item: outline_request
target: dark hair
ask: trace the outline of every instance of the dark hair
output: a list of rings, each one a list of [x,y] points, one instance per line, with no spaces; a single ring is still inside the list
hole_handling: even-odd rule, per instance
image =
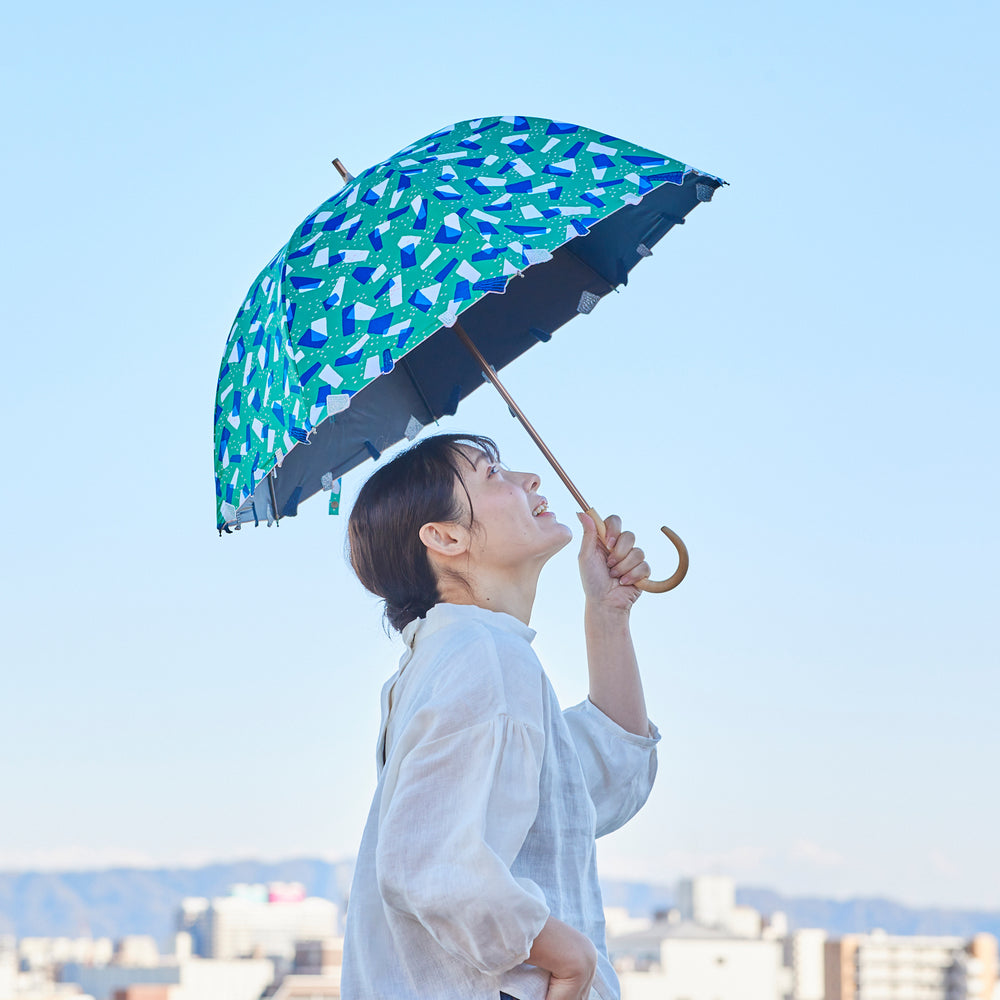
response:
[[[466,522],[471,529],[474,519],[470,497],[461,470],[472,465],[462,445],[484,452],[492,462],[500,462],[496,442],[481,435],[445,434],[425,438],[374,472],[363,486],[351,511],[348,527],[349,557],[354,570],[364,588],[385,600],[385,616],[389,625],[398,631],[417,618],[422,618],[441,598],[438,581],[418,532],[428,522]],[[456,481],[465,491],[468,509],[464,509],[455,491]]]

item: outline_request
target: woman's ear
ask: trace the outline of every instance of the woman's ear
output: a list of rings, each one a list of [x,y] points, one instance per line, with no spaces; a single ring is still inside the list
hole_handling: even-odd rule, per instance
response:
[[[428,555],[446,558],[451,558],[465,554],[468,550],[471,538],[470,531],[459,524],[447,522],[428,522],[421,526],[418,534],[421,541],[428,550]]]

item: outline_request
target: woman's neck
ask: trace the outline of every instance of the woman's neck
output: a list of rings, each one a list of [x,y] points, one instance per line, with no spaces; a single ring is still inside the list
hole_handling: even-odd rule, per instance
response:
[[[537,588],[538,573],[534,573],[530,579],[526,578],[511,580],[498,574],[485,577],[481,574],[467,587],[457,581],[443,580],[438,587],[443,602],[461,605],[474,605],[488,610],[506,613],[529,625]]]

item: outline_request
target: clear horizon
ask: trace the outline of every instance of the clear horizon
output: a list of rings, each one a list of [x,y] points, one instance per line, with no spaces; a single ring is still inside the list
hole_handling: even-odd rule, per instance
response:
[[[103,861],[96,854],[87,859],[83,854],[70,851],[62,855],[57,854],[35,867],[28,866],[0,867],[0,875],[24,876],[33,874],[64,875],[118,871],[194,871],[215,866],[234,865],[244,863],[271,865],[319,861],[331,865],[354,864],[354,855],[323,856],[318,854],[262,855],[250,853],[198,858],[192,855],[180,855],[176,859],[144,857],[138,852],[123,852],[114,860],[114,851]],[[1000,900],[993,906],[957,906],[930,900],[911,899],[883,893],[811,891],[807,889],[785,890],[779,886],[734,878],[736,889],[769,891],[788,899],[821,899],[837,902],[860,900],[878,900],[900,905],[909,909],[957,909],[975,912],[1000,913]],[[605,864],[599,872],[602,880],[648,885],[671,889],[682,879],[709,875],[730,875],[721,871],[686,870],[668,874],[616,871]]]
[[[7,869],[0,868],[0,876],[10,875],[19,876],[34,874],[58,875],[93,874],[116,871],[195,871],[210,867],[245,863],[278,865],[288,863],[320,861],[331,865],[354,864],[354,857],[323,857],[316,855],[298,855],[283,857],[240,855],[229,857],[206,858],[202,861],[157,862],[151,859],[144,863],[137,858],[130,862],[84,865],[77,867],[51,867]],[[915,910],[934,909],[1000,914],[1000,903],[993,907],[961,906],[950,906],[929,901],[913,901],[883,894],[825,893],[802,891],[788,892],[774,886],[736,880],[734,882],[737,893],[741,890],[773,892],[782,898],[803,900],[818,899],[839,903],[858,901],[874,901],[885,902]],[[669,877],[633,875],[618,875],[601,870],[601,880],[643,885],[672,890],[681,879],[726,873],[691,871],[678,873]]]

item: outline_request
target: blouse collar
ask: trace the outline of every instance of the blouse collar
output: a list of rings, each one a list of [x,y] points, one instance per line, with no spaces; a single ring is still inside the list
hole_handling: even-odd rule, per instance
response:
[[[405,626],[401,633],[403,641],[412,649],[418,634],[424,637],[453,622],[470,621],[480,621],[489,627],[511,632],[531,643],[537,633],[511,614],[485,609],[475,605],[460,605],[440,603],[431,607],[424,618],[412,621]]]

